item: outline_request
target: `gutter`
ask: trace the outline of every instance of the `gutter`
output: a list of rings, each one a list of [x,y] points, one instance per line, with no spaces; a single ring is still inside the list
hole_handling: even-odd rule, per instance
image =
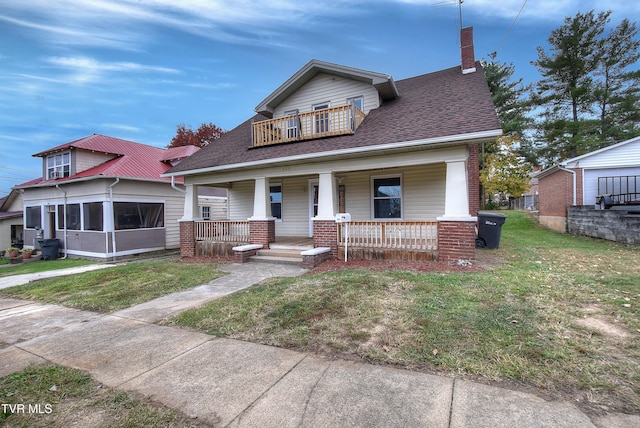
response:
[[[64,236],[64,256],[62,260],[66,259],[68,257],[67,236],[67,221],[66,217],[67,213],[67,192],[61,188],[59,184],[55,184],[57,185],[55,187],[59,190],[63,192],[64,196],[63,208],[65,215],[65,217],[63,222],[64,228],[63,226]]]
[[[112,183],[109,187],[109,192],[111,212],[112,222],[112,241],[113,257],[113,261],[117,260],[116,259],[116,248],[115,225],[115,215],[114,208],[113,191],[113,187],[120,182],[120,178],[116,176],[116,181]]]
[[[171,186],[173,189],[178,191],[184,194],[186,194],[186,190],[184,189],[178,188],[175,182],[175,176],[171,176]]]
[[[575,206],[577,203],[577,193],[576,195],[577,189],[577,176],[576,171],[559,166],[559,170],[567,172],[572,174],[573,178],[573,192],[572,190],[573,196],[573,205]]]
[[[491,141],[503,134],[501,129],[483,131],[474,133],[440,137],[397,143],[388,143],[379,145],[358,147],[348,149],[344,149],[300,155],[290,156],[218,166],[161,174],[161,177],[168,177],[183,176],[202,173],[207,173],[259,166],[264,166],[286,162],[305,161],[343,155],[368,153],[387,150],[413,148],[423,146],[436,146],[440,144],[450,144],[454,143],[463,144],[470,144],[479,143],[485,141]]]

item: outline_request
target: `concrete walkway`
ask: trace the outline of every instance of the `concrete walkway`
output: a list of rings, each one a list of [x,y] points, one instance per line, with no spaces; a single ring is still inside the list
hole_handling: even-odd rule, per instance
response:
[[[213,426],[250,427],[334,427],[352,426],[376,427],[640,427],[640,417],[618,414],[589,418],[571,402],[546,401],[538,396],[457,379],[384,367],[324,358],[319,356],[212,336],[154,324],[158,320],[220,296],[249,286],[271,276],[294,276],[305,272],[297,267],[248,263],[228,266],[229,275],[188,291],[177,293],[109,315],[104,315],[47,304],[13,299],[0,299],[0,340],[7,344],[0,352],[0,377],[19,370],[33,363],[49,362],[85,370],[106,386],[139,393]]]

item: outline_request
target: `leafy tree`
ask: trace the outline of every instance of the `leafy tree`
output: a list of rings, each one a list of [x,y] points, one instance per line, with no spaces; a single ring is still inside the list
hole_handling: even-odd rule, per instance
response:
[[[189,125],[187,128],[184,124],[177,125],[177,130],[176,134],[172,139],[168,147],[179,147],[189,145],[194,145],[200,147],[206,146],[222,136],[226,132],[212,123],[204,123],[194,132]]]
[[[538,59],[532,62],[538,69],[543,77],[535,86],[531,102],[543,108],[537,123],[537,136],[541,144],[539,155],[549,163],[588,152],[636,135],[640,121],[640,111],[637,106],[638,96],[637,86],[638,72],[631,72],[627,69],[638,60],[638,43],[635,39],[637,32],[635,25],[625,20],[605,35],[610,19],[611,11],[595,13],[592,9],[589,13],[578,13],[573,17],[567,17],[561,27],[552,31],[549,38],[550,54],[538,46]]]
[[[493,195],[500,195],[501,197],[517,197],[524,193],[529,187],[530,175],[532,168],[530,164],[521,156],[514,151],[514,147],[517,143],[517,139],[512,136],[503,136],[498,141],[499,151],[495,153],[489,153],[486,157],[484,167],[480,173],[480,182],[488,194]]]

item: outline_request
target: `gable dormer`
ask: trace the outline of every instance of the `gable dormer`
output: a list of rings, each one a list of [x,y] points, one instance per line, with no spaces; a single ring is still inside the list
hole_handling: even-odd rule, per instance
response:
[[[272,93],[255,108],[257,112],[272,119],[253,123],[253,147],[255,147],[354,133],[368,112],[380,106],[381,102],[398,97],[398,91],[391,76],[320,61],[312,60]]]

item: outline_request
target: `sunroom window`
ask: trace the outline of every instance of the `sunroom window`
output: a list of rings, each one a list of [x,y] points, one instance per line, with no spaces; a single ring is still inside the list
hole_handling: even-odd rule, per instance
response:
[[[383,177],[372,177],[372,209],[374,219],[402,219],[402,183],[401,176],[385,176]]]
[[[114,212],[115,228],[118,230],[128,229],[151,228],[164,227],[164,204],[160,203],[117,202],[114,205]]]

